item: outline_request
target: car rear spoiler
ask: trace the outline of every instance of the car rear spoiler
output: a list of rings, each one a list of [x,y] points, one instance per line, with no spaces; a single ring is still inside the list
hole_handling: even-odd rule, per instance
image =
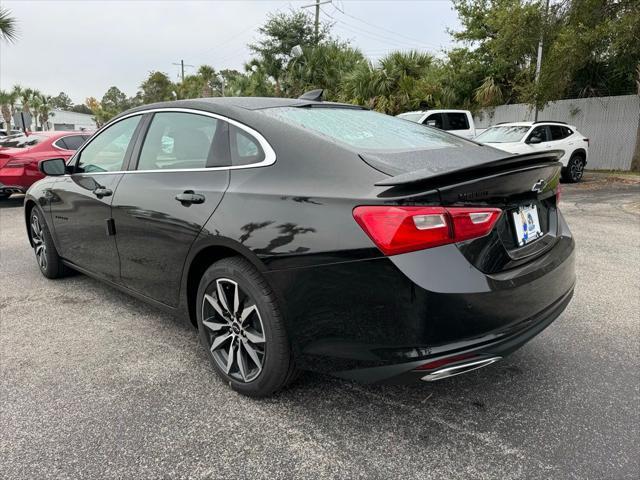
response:
[[[446,170],[441,168],[426,168],[399,174],[375,183],[376,186],[386,186],[393,187],[408,186],[416,184],[427,184],[435,188],[439,185],[446,184],[459,183],[479,177],[498,174],[516,169],[531,167],[544,164],[557,163],[564,153],[562,150],[550,150],[550,151],[527,154],[513,155],[499,159],[451,170]],[[360,154],[361,159],[376,169],[375,164],[384,162],[384,160],[376,158],[368,154]]]

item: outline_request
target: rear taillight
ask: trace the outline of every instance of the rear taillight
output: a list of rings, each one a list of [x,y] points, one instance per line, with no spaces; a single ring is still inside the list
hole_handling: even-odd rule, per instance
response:
[[[584,141],[587,143],[587,147],[589,147],[589,139],[587,138],[583,138],[583,142]]]
[[[31,163],[32,161],[33,160],[23,159],[12,159],[14,160],[9,160],[5,165],[6,168],[14,168],[23,167]]]
[[[498,208],[458,207],[441,207],[381,206],[358,206],[353,211],[354,218],[381,251],[386,255],[392,255],[430,248],[443,245],[485,236],[492,230],[502,211]]]

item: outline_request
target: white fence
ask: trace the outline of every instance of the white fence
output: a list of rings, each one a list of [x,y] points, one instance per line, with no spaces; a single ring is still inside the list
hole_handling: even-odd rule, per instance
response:
[[[606,169],[629,170],[636,142],[640,120],[640,97],[636,95],[617,96],[563,100],[550,103],[538,114],[538,120],[556,120],[565,122],[576,127],[578,131],[590,139],[588,169]],[[476,127],[481,129],[500,122],[508,122],[533,120],[533,112],[527,104],[503,105],[492,109],[484,109],[475,116]]]

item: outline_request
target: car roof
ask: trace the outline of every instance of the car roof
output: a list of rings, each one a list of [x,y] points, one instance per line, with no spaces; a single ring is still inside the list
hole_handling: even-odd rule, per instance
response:
[[[530,121],[523,121],[521,122],[501,122],[493,125],[488,128],[499,126],[523,126],[530,127],[534,125],[538,126],[541,125],[553,125],[570,126],[564,122],[554,121],[536,121],[538,122]]]
[[[424,114],[428,112],[436,113],[441,112],[467,113],[467,110],[453,109],[429,109],[425,110],[418,110],[414,111],[404,112],[398,115],[411,114]]]

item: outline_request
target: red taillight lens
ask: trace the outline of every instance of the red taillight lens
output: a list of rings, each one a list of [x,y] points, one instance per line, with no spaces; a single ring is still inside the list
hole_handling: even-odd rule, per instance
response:
[[[357,222],[385,255],[392,255],[414,251],[480,237],[489,233],[500,216],[501,210],[496,208],[438,207],[370,206],[358,206],[353,211],[353,216]]]
[[[431,370],[443,367],[449,364],[472,358],[476,355],[472,354],[460,354],[456,355],[431,361],[420,366],[414,369],[417,370]]]

